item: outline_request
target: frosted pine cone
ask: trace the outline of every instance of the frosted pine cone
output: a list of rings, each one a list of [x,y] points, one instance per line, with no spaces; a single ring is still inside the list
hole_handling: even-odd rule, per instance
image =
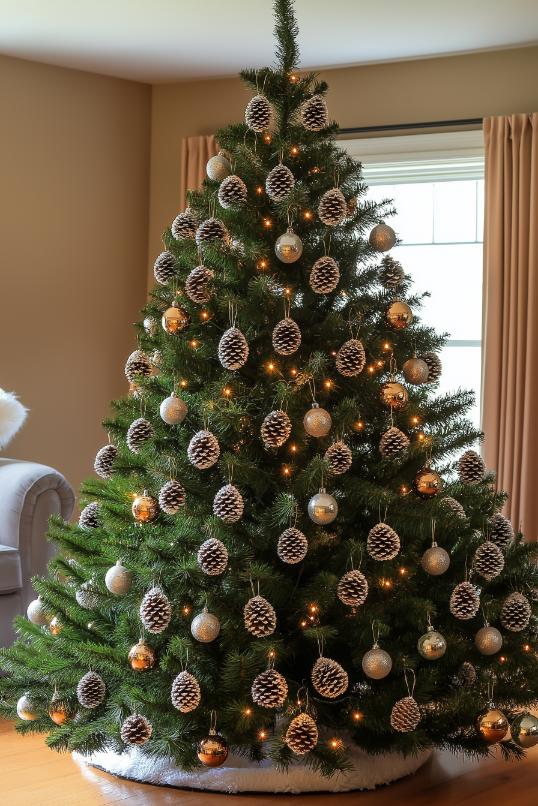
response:
[[[306,556],[308,549],[308,541],[304,533],[295,527],[288,527],[279,537],[277,547],[277,555],[282,561],[288,564],[296,564],[302,561]]]
[[[305,713],[301,713],[290,722],[284,738],[284,742],[292,751],[296,755],[304,755],[310,751],[316,746],[318,739],[318,728],[313,718]]]
[[[343,695],[347,690],[349,681],[347,672],[343,668],[338,662],[332,659],[324,657],[319,657],[316,661],[312,669],[311,675],[312,683],[315,689],[320,695],[330,699],[335,699]]]
[[[196,709],[200,703],[201,699],[201,693],[200,686],[197,679],[193,675],[186,671],[181,671],[175,678],[172,684],[171,695],[172,705],[182,713],[188,713]]]
[[[237,327],[232,327],[224,332],[219,342],[218,349],[218,355],[221,365],[226,369],[235,371],[243,367],[248,358],[249,352],[249,347],[246,339],[243,333]]]
[[[474,484],[481,481],[485,473],[485,466],[483,460],[477,452],[473,450],[467,450],[458,461],[458,474],[461,481],[467,484]]]
[[[177,216],[174,220],[171,228],[173,237],[177,240],[191,239],[195,237],[197,226],[197,220],[191,208],[187,207],[185,211]]]
[[[467,688],[471,687],[475,684],[477,679],[477,675],[475,667],[468,661],[464,661],[459,668],[457,675],[457,682],[461,685]]]
[[[151,633],[158,634],[164,631],[168,626],[170,622],[172,614],[172,607],[167,597],[160,588],[154,587],[147,592],[144,597],[140,606],[140,618],[144,627]]]
[[[116,446],[111,444],[107,444],[100,449],[97,453],[94,462],[94,469],[97,474],[104,479],[110,479],[113,474],[113,464],[118,454],[118,450]]]
[[[532,612],[528,599],[522,594],[518,592],[514,592],[504,600],[501,611],[501,623],[504,628],[512,632],[519,632],[527,629]]]
[[[324,458],[328,465],[329,471],[335,475],[341,475],[348,471],[352,464],[352,453],[350,448],[342,441],[338,441],[329,446],[325,453]]]
[[[464,509],[460,502],[453,498],[454,497],[446,496],[440,500],[440,504],[445,510],[449,510],[462,520],[465,520],[466,517]]]
[[[478,547],[475,553],[472,566],[474,571],[489,581],[498,576],[502,571],[504,567],[504,558],[501,549],[494,543],[488,540]]]
[[[144,418],[139,418],[129,425],[126,438],[128,449],[134,453],[138,453],[141,448],[147,441],[153,437],[154,433],[153,428],[150,422]]]
[[[265,637],[270,635],[275,631],[277,622],[276,614],[273,606],[263,597],[258,595],[251,598],[244,607],[244,624],[247,631],[256,637]]]
[[[480,598],[474,585],[466,580],[455,587],[450,598],[450,612],[457,618],[461,620],[468,620],[474,618],[479,610],[480,604]]]
[[[405,278],[405,273],[400,263],[389,255],[386,255],[382,260],[379,275],[379,282],[385,289],[395,291],[401,285]]]
[[[190,441],[188,448],[188,457],[191,463],[199,470],[204,470],[213,466],[218,460],[220,453],[220,447],[217,438],[210,432],[206,430],[201,430],[194,435]]]
[[[277,671],[273,669],[267,669],[256,677],[252,683],[251,692],[252,699],[254,703],[262,707],[270,709],[276,709],[282,707],[286,699],[288,692],[288,687],[285,678]]]
[[[221,574],[226,570],[228,563],[228,552],[223,542],[215,538],[210,538],[200,545],[197,555],[197,561],[202,571],[209,576],[217,576]]]
[[[328,113],[326,103],[322,95],[316,94],[302,104],[300,116],[301,122],[305,129],[316,132],[328,126]]]
[[[337,596],[342,603],[353,607],[362,605],[366,599],[368,594],[368,584],[366,578],[362,572],[357,569],[353,569],[342,576],[338,583],[337,590]]]
[[[95,588],[91,581],[85,581],[76,592],[75,596],[76,600],[80,607],[89,610],[93,610],[99,605],[99,597]]]
[[[404,733],[414,731],[420,722],[421,718],[420,708],[413,697],[407,696],[397,701],[394,705],[391,712],[390,723],[393,730]]]
[[[340,273],[338,264],[331,256],[324,256],[317,259],[312,267],[309,278],[309,284],[313,291],[318,294],[328,294],[335,290],[340,280]]]
[[[245,110],[245,121],[247,126],[253,131],[260,133],[267,129],[270,126],[272,115],[271,105],[265,96],[258,94],[249,101]]]
[[[176,265],[174,256],[170,251],[161,252],[156,259],[154,265],[154,276],[156,281],[160,284],[165,285],[174,277],[175,271],[175,265]]]
[[[170,480],[163,485],[159,492],[159,505],[161,510],[167,514],[171,515],[175,515],[185,503],[186,497],[185,489],[181,483],[176,480]]]
[[[101,520],[100,507],[98,502],[91,502],[81,511],[78,524],[81,529],[91,529],[100,527],[102,522]]]
[[[513,540],[514,538],[514,531],[511,522],[504,516],[500,513],[495,513],[489,521],[489,540],[497,545],[502,550],[506,550]]]
[[[361,342],[357,339],[350,339],[343,344],[338,350],[336,358],[336,367],[339,373],[346,377],[353,377],[361,373],[365,365],[366,359],[364,348]]]
[[[197,304],[203,304],[209,301],[212,295],[211,284],[214,277],[214,272],[210,269],[202,265],[193,269],[187,277],[185,284],[185,292],[190,299]]]
[[[292,429],[291,422],[286,412],[280,410],[276,410],[269,413],[265,418],[261,427],[261,433],[262,439],[266,448],[279,448],[286,442],[290,435]]]
[[[212,240],[217,240],[226,241],[228,238],[228,232],[226,227],[222,221],[214,217],[210,217],[201,223],[197,229],[195,237],[197,245],[200,246]]]
[[[148,377],[151,373],[151,364],[145,353],[139,350],[135,350],[128,358],[125,367],[125,376],[130,383],[138,383],[142,377]]]
[[[333,227],[342,223],[346,217],[347,213],[347,202],[341,190],[335,187],[323,194],[318,207],[318,215],[323,224]]]
[[[135,714],[126,719],[122,724],[120,733],[122,741],[126,744],[139,746],[145,744],[150,738],[152,734],[152,727],[149,721],[143,715]]]
[[[396,557],[400,550],[400,538],[393,528],[385,523],[380,522],[371,529],[367,538],[367,552],[374,560],[381,561],[391,560]]]
[[[433,352],[427,352],[419,357],[428,365],[428,383],[434,383],[438,381],[442,373],[442,364],[438,355]]]
[[[213,513],[227,524],[233,524],[240,520],[243,514],[244,508],[244,503],[243,498],[239,490],[233,484],[226,484],[219,490],[215,496],[213,504]]]
[[[382,435],[379,446],[380,453],[383,459],[394,460],[401,458],[405,453],[409,447],[410,441],[406,434],[396,427],[392,426]]]
[[[273,330],[272,337],[272,341],[273,347],[278,354],[286,356],[290,355],[296,352],[301,343],[301,332],[299,327],[293,319],[287,317],[276,324]]]
[[[268,174],[265,185],[267,194],[272,201],[277,202],[283,201],[289,195],[295,184],[295,179],[290,169],[283,164],[278,164]]]
[[[221,182],[218,193],[218,199],[221,206],[225,209],[237,209],[244,205],[247,199],[247,187],[242,179],[238,176],[234,175],[230,175]]]
[[[77,698],[81,706],[85,708],[92,709],[97,707],[103,703],[106,693],[106,686],[100,675],[92,671],[88,671],[80,680],[77,686]]]

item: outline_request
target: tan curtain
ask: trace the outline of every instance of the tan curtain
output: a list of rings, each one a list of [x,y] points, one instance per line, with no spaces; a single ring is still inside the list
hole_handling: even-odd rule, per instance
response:
[[[181,146],[180,189],[180,203],[183,209],[186,204],[186,194],[188,190],[197,190],[201,188],[203,180],[206,176],[206,164],[209,158],[219,153],[214,135],[202,135],[183,138]]]
[[[485,152],[484,313],[484,325],[482,426],[485,433],[483,452],[487,467],[497,472],[499,488],[507,491],[510,496],[506,511],[516,529],[521,528],[528,540],[538,540],[538,331],[538,113],[488,118],[484,120]]]

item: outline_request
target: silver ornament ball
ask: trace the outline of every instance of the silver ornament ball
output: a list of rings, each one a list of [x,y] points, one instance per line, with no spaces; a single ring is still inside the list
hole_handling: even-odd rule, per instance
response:
[[[327,525],[334,521],[338,513],[338,505],[336,500],[332,495],[328,494],[324,488],[321,488],[320,491],[311,498],[308,504],[308,515],[313,522],[319,525]]]
[[[209,643],[216,639],[220,632],[220,623],[218,618],[213,614],[208,611],[206,606],[202,612],[195,616],[191,624],[191,632],[196,641],[203,643]]]
[[[434,543],[430,548],[425,551],[422,557],[421,562],[422,567],[425,572],[433,576],[443,575],[448,569],[450,565],[450,556],[446,550]]]
[[[511,738],[517,745],[525,749],[530,748],[538,744],[538,718],[528,712],[524,712],[515,717],[511,725]]]
[[[318,438],[326,436],[330,431],[332,424],[331,414],[316,403],[314,403],[309,411],[304,415],[303,424],[306,431],[309,435]]]
[[[209,159],[206,165],[206,172],[209,179],[220,182],[228,176],[231,172],[231,164],[226,155],[222,150],[217,154]]]
[[[125,595],[129,590],[132,583],[132,572],[123,566],[119,559],[117,563],[108,570],[105,576],[105,584],[108,590],[115,595]]]
[[[16,706],[17,716],[24,721],[36,721],[39,717],[36,707],[29,694],[23,694],[19,699]]]
[[[27,609],[27,617],[30,622],[38,626],[43,626],[49,623],[49,619],[44,609],[44,605],[40,597],[30,602]]]
[[[446,640],[442,634],[437,631],[432,627],[429,627],[426,633],[420,637],[417,643],[417,648],[421,656],[427,660],[433,661],[439,659],[446,653],[447,646]]]
[[[366,652],[362,659],[362,668],[365,674],[371,679],[380,680],[388,676],[392,668],[392,659],[390,655],[376,644],[373,648]]]
[[[496,628],[486,624],[486,625],[477,631],[474,641],[476,647],[481,654],[488,656],[496,654],[502,648],[503,642],[503,638],[501,632]]]
[[[161,418],[166,424],[171,425],[181,424],[187,414],[188,408],[184,401],[173,392],[171,395],[163,400],[160,405],[160,414]]]
[[[289,264],[296,262],[301,257],[303,249],[303,244],[299,236],[294,233],[290,226],[288,230],[277,239],[275,245],[275,253],[279,260],[284,263]]]

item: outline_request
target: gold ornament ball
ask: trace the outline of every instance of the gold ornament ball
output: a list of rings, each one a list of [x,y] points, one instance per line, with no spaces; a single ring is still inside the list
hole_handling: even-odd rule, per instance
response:
[[[497,629],[489,625],[485,625],[476,633],[474,641],[476,647],[481,654],[488,656],[496,654],[502,648],[503,642],[503,638],[501,632]]]
[[[163,400],[160,405],[160,415],[162,420],[169,425],[176,425],[181,423],[187,414],[188,408],[184,401],[173,392],[169,397]]]
[[[309,435],[318,438],[326,436],[330,431],[332,424],[331,416],[328,411],[321,407],[317,404],[313,404],[312,408],[304,415],[303,423],[306,431]]]
[[[162,317],[162,326],[165,331],[170,334],[177,334],[186,330],[190,324],[190,317],[188,313],[184,308],[180,307],[178,303],[174,302],[164,313]]]
[[[296,262],[302,256],[303,246],[301,239],[295,234],[291,228],[288,228],[287,232],[279,236],[275,244],[275,253],[279,260],[284,263],[289,264]]]
[[[231,164],[224,151],[221,151],[217,154],[209,159],[206,165],[206,172],[209,179],[220,182],[230,175],[231,171]]]
[[[406,381],[414,385],[419,385],[424,384],[428,380],[429,370],[428,366],[425,361],[414,356],[413,358],[409,359],[403,364],[402,371]]]
[[[132,669],[139,672],[151,670],[155,666],[156,658],[153,650],[141,640],[130,649],[128,656],[129,663]]]
[[[52,700],[49,709],[49,715],[52,721],[57,725],[62,725],[71,719],[73,713],[71,708],[59,697],[54,696]]]
[[[406,329],[413,322],[413,315],[409,306],[403,301],[396,300],[390,304],[386,312],[386,318],[389,324],[393,329],[400,330]]]
[[[443,484],[441,477],[438,473],[428,468],[424,468],[418,472],[415,478],[415,490],[422,498],[431,498],[438,494],[442,490]]]
[[[308,515],[313,522],[319,525],[327,525],[334,521],[338,513],[338,505],[336,499],[322,488],[320,491],[311,498],[308,504]]]
[[[446,640],[443,635],[431,627],[430,626],[425,634],[420,637],[417,643],[417,648],[421,656],[427,660],[433,661],[439,659],[445,654],[447,646]]]
[[[388,381],[382,385],[380,392],[381,401],[387,406],[395,410],[400,410],[404,409],[408,401],[408,393],[404,386],[400,383],[395,381]]]
[[[421,564],[424,571],[433,576],[443,575],[448,569],[450,565],[450,556],[446,550],[436,544],[435,544],[424,552],[421,560]]]
[[[538,718],[528,712],[524,712],[515,717],[511,725],[511,738],[517,745],[525,749],[530,748],[538,744]]]
[[[196,641],[203,643],[209,643],[216,639],[220,632],[220,621],[216,616],[208,611],[207,607],[204,607],[203,611],[194,618],[191,624],[191,632]]]
[[[136,521],[140,523],[147,523],[153,521],[157,516],[159,511],[158,502],[154,497],[149,495],[146,490],[142,495],[137,495],[134,500],[132,506],[132,513]]]
[[[476,724],[477,731],[484,740],[489,744],[493,744],[499,742],[507,735],[509,726],[508,721],[504,713],[498,709],[490,705],[477,717]]]
[[[371,247],[377,251],[382,252],[388,251],[396,244],[396,235],[393,228],[383,222],[381,222],[372,229],[369,235],[369,243]]]
[[[29,694],[24,694],[18,700],[16,708],[17,714],[19,718],[25,721],[36,721],[39,717],[36,707]]]
[[[217,767],[222,765],[227,758],[229,751],[228,744],[222,735],[212,729],[207,736],[200,740],[197,747],[197,755],[202,764],[207,767]]]
[[[51,620],[49,624],[49,628],[50,632],[53,636],[58,636],[61,632],[63,628],[63,625],[58,617],[54,616]]]
[[[373,648],[366,652],[362,659],[362,668],[365,674],[371,679],[380,680],[388,676],[392,668],[392,658],[386,651],[375,645]]]

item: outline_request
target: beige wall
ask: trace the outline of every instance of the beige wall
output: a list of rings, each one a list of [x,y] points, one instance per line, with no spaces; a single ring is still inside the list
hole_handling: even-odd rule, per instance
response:
[[[31,412],[24,428],[3,455],[39,461],[59,468],[77,488],[82,478],[91,474],[94,451],[107,440],[100,424],[111,399],[125,392],[124,361],[136,341],[131,326],[145,297],[147,242],[150,86],[9,58],[0,58],[0,94],[3,112],[0,130],[0,255],[1,287],[0,336],[0,387],[16,391]]]
[[[525,48],[443,58],[390,63],[322,71],[322,75],[329,83],[328,103],[331,116],[343,127],[363,126],[461,118],[538,110],[538,47]],[[181,138],[188,135],[213,133],[218,127],[242,119],[245,104],[251,93],[237,78],[208,81],[209,80],[154,86],[152,100],[152,150],[151,157],[150,258],[160,251],[160,235],[179,207],[179,159]]]

